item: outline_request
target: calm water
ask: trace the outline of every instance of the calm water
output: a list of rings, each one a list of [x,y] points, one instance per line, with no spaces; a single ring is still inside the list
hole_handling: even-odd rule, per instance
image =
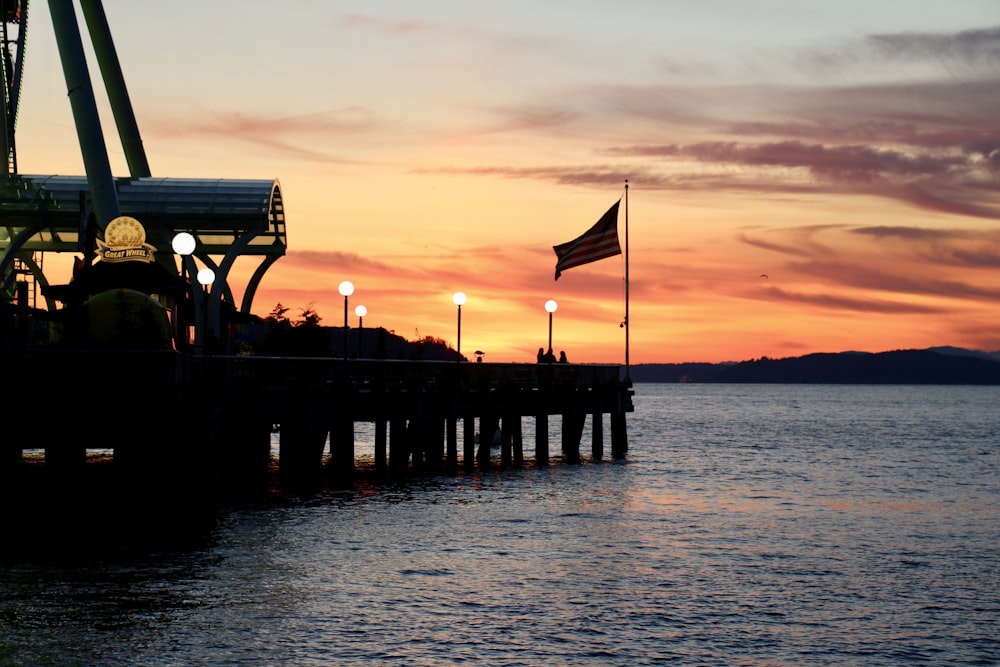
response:
[[[627,461],[509,470],[380,486],[228,512],[202,548],[123,561],[0,565],[0,664],[84,665],[650,665],[994,665],[1000,657],[1000,387],[708,385],[637,385],[636,413],[629,415],[630,454]]]

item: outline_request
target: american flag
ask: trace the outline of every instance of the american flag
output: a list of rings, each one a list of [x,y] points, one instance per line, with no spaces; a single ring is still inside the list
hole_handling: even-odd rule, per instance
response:
[[[618,212],[621,199],[619,199],[589,230],[579,237],[569,242],[553,247],[557,257],[557,263],[555,271],[555,280],[558,280],[562,272],[568,269],[612,256],[622,254],[617,233]]]

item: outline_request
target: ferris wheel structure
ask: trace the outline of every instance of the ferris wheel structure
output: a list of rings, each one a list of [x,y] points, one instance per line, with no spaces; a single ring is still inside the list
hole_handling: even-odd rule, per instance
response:
[[[28,23],[27,0],[1,0],[2,21],[0,25],[0,38],[3,48],[3,64],[2,71],[3,101],[2,130],[0,130],[0,146],[5,156],[7,174],[17,173],[15,131],[23,77],[23,65]]]
[[[95,242],[102,240],[109,222],[125,217],[140,220],[154,253],[148,261],[157,263],[171,275],[182,276],[197,263],[214,270],[216,277],[210,291],[192,290],[192,298],[211,304],[197,309],[217,332],[223,303],[234,312],[238,307],[229,281],[230,271],[238,258],[247,258],[252,267],[238,311],[249,314],[257,287],[270,266],[287,252],[283,198],[277,179],[202,179],[152,177],[102,0],[51,0],[47,3],[85,172],[83,176],[24,174],[18,171],[15,131],[23,82],[29,0],[0,0],[0,40],[3,46],[0,146],[6,158],[6,174],[0,175],[0,305],[40,306],[34,295],[41,291],[47,311],[55,311],[61,294],[46,276],[42,260],[46,252],[82,254],[83,268],[89,270],[95,261]],[[87,36],[99,69],[129,173],[113,175],[83,41]],[[198,239],[192,255],[178,256],[172,250],[172,238],[183,231]],[[87,31],[81,31],[78,15],[83,17]]]

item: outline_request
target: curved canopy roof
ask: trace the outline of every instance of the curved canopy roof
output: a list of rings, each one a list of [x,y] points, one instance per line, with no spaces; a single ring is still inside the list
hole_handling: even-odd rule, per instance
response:
[[[147,241],[159,250],[167,250],[175,232],[187,231],[197,236],[201,251],[211,254],[225,254],[238,238],[248,241],[240,251],[241,255],[283,255],[286,247],[285,219],[280,186],[276,180],[191,179],[143,177],[115,179],[121,214],[135,218],[141,222],[149,235]],[[20,251],[80,252],[80,235],[87,212],[88,181],[85,176],[51,176],[13,175],[0,182],[0,252],[5,252],[21,234],[30,233],[31,237],[23,240]]]

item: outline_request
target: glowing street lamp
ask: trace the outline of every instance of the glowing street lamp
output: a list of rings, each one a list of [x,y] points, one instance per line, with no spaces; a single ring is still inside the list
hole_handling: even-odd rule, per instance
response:
[[[544,307],[549,314],[548,344],[548,351],[552,353],[552,336],[553,314],[558,308],[557,304],[555,300],[550,299],[545,302]]]
[[[343,344],[343,357],[346,362],[348,356],[347,347],[348,349],[348,297],[354,293],[354,286],[352,282],[344,280],[340,283],[338,289],[339,293],[344,296],[344,321]]]
[[[196,240],[193,235],[187,232],[179,232],[172,238],[171,245],[173,250],[180,258],[180,274],[182,283],[183,295],[181,306],[178,310],[176,324],[178,335],[178,344],[182,351],[186,349],[188,342],[188,324],[186,320],[187,288],[187,257],[193,254],[196,247]]]
[[[215,271],[209,267],[203,267],[197,274],[197,279],[200,285],[207,289],[212,285],[215,279]]]
[[[367,314],[367,308],[363,305],[359,305],[355,307],[355,313],[358,317],[359,321],[358,346],[358,359],[362,358],[363,317]]]
[[[466,302],[467,298],[464,292],[459,291],[454,293],[453,300],[457,307],[457,361],[461,361],[461,311],[462,305]]]
[[[192,255],[196,247],[196,241],[193,235],[187,232],[178,232],[173,238],[171,244],[173,251],[177,254],[183,256],[187,256]]]
[[[203,267],[197,274],[197,281],[203,286],[203,294],[204,308],[203,315],[204,317],[201,335],[203,355],[207,355],[208,351],[208,321],[210,288],[215,279],[215,271],[209,267]]]

